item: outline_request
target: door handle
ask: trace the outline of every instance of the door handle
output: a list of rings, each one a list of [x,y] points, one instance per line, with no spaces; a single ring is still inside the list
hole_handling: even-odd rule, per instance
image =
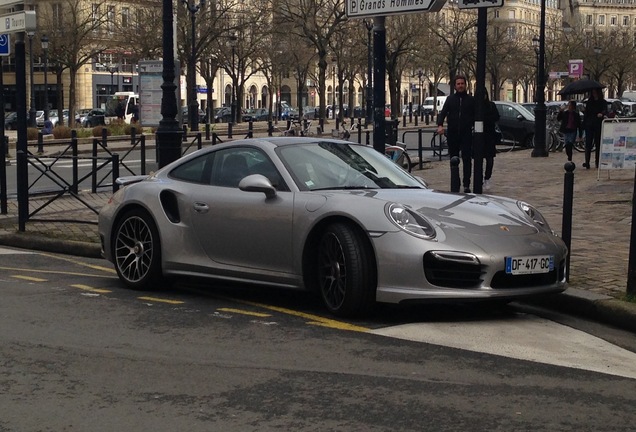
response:
[[[200,213],[207,213],[209,210],[209,206],[205,203],[200,202],[196,202],[193,204],[194,210],[195,212]]]

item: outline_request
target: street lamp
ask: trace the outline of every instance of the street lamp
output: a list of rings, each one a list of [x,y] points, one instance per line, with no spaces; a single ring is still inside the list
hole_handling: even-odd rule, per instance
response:
[[[596,67],[594,79],[598,81],[600,78],[599,57],[602,51],[602,47],[596,46],[593,48],[595,55],[595,67]]]
[[[26,33],[29,39],[29,46],[30,80],[30,99],[29,122],[29,127],[37,127],[35,115],[36,115],[35,103],[34,86],[34,78],[33,55],[33,43],[32,43],[35,32],[30,31]]]
[[[114,84],[114,79],[113,81],[114,73],[119,70],[119,65],[117,64],[111,64],[103,66],[110,72],[111,76],[111,81],[109,94],[114,94],[113,90]]]
[[[236,34],[232,32],[229,38],[232,51],[232,69],[233,81],[231,97],[231,121],[233,124],[236,123],[237,114],[236,109],[236,93],[235,88],[238,81],[237,76],[235,69],[235,52],[238,38]]]
[[[423,88],[423,81],[422,79],[424,75],[423,69],[419,69],[417,73],[418,79],[418,89],[419,94],[418,107],[419,111],[421,112],[423,104],[423,96],[422,92]]]
[[[191,53],[187,70],[188,78],[188,110],[190,119],[190,127],[192,131],[198,131],[199,127],[198,109],[199,107],[197,98],[196,77],[196,54],[195,33],[196,29],[195,25],[196,21],[196,13],[205,6],[205,0],[199,0],[199,4],[195,4],[194,1],[190,2],[190,0],[182,0],[182,2],[186,7],[190,14],[191,22]]]
[[[539,83],[539,50],[540,42],[539,38],[535,35],[532,40],[532,45],[534,49],[536,57],[536,75],[535,88],[537,88]],[[535,94],[535,103],[536,101],[536,92]]]
[[[538,77],[537,94],[537,105],[535,109],[535,123],[534,146],[531,157],[547,157],[548,153],[546,150],[546,115],[545,96],[544,92],[545,86],[545,38],[546,16],[546,0],[541,0],[540,17],[539,52]]]
[[[367,77],[366,111],[365,126],[373,122],[373,87],[372,83],[373,67],[373,55],[372,38],[373,20],[364,19],[363,21],[367,31],[367,57],[368,62]]]
[[[49,40],[47,36],[44,34],[41,38],[41,44],[44,55],[44,115],[44,119],[48,120],[49,116],[48,97],[48,76],[47,78],[48,70],[48,48]],[[70,117],[69,120],[70,123]]]

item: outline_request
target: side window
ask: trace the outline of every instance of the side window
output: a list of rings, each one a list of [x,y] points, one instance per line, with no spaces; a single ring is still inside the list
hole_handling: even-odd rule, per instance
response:
[[[214,152],[194,159],[182,164],[170,172],[170,177],[188,182],[204,184],[209,183],[209,177],[210,179],[209,171],[214,159]]]
[[[245,177],[252,174],[261,174],[268,178],[272,184],[279,190],[288,190],[282,179],[282,178],[272,162],[261,150],[248,147],[243,147],[217,151],[214,163],[212,164],[211,183],[213,185],[237,188],[240,181]]]

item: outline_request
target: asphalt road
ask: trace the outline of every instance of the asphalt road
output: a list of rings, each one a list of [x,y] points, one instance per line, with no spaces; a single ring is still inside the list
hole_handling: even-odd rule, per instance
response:
[[[310,295],[253,288],[206,285],[193,281],[145,293],[124,290],[106,261],[0,248],[0,389],[0,431],[108,431],[119,430],[142,431],[326,431],[485,431],[535,430],[584,431],[629,431],[636,422],[636,373],[633,369],[635,353],[532,311],[509,308],[494,311],[434,306],[406,309],[390,307],[367,320],[343,322],[324,314]]]

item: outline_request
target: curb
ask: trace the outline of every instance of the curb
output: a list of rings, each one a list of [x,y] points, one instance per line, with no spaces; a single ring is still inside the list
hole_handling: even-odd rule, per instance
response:
[[[39,235],[35,235],[26,233],[12,233],[10,234],[4,234],[0,235],[0,245],[56,253],[79,256],[90,258],[101,258],[101,244],[86,242],[55,239],[50,238]]]

